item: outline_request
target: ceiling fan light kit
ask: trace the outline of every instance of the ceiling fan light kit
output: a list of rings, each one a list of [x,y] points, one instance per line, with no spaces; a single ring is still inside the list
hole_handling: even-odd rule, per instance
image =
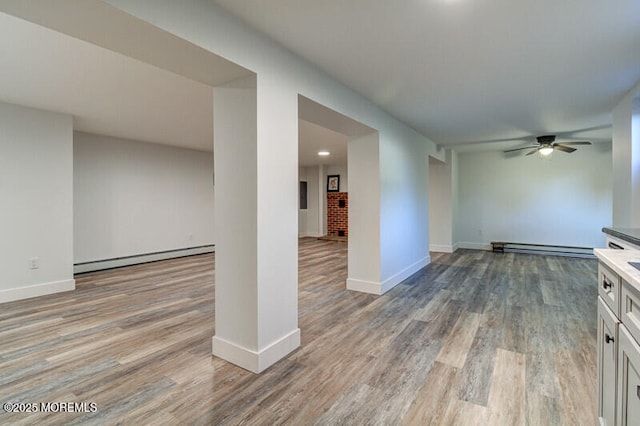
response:
[[[587,141],[567,142],[555,142],[556,135],[544,135],[537,137],[537,145],[530,146],[512,149],[503,152],[506,153],[527,149],[531,150],[526,155],[531,155],[538,152],[545,157],[549,157],[554,150],[571,153],[578,149],[571,147],[573,145],[591,145],[591,142]]]
[[[541,148],[540,147],[539,151],[542,156],[548,156],[552,153],[554,149],[550,146],[545,146]]]

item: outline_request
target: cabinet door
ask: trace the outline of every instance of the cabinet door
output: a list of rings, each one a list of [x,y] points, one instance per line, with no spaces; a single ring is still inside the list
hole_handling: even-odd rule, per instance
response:
[[[617,376],[616,366],[617,362],[618,322],[616,318],[600,297],[598,297],[598,338],[597,342],[598,348],[598,414],[601,425],[611,426],[615,425],[616,394],[617,390],[616,382]]]
[[[618,384],[617,423],[620,425],[640,425],[640,347],[622,324],[619,328],[618,376]]]
[[[637,342],[640,342],[640,291],[634,286],[630,284],[625,280],[622,281],[621,311],[619,317],[621,321],[625,326],[632,336]]]
[[[600,261],[598,269],[598,293],[616,317],[620,317],[620,308],[621,288],[619,276],[613,271],[601,262]]]

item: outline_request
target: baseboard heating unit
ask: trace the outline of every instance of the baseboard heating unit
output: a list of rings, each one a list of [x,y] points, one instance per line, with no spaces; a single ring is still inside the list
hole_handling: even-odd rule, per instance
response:
[[[508,252],[551,255],[575,257],[588,258],[595,258],[593,252],[593,248],[586,247],[551,245],[527,243],[503,242],[491,242],[493,252],[501,253]]]
[[[203,246],[179,249],[135,255],[78,263],[74,264],[74,274],[77,274],[102,270],[145,263],[200,254],[211,253],[215,251],[215,245],[205,245]]]

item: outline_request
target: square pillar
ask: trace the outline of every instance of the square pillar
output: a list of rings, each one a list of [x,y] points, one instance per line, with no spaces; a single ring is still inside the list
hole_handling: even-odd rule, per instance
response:
[[[212,343],[213,354],[250,371],[259,373],[292,351],[300,345],[300,332],[297,322],[297,96],[290,94],[276,82],[270,82],[253,75],[214,88],[215,233],[216,255],[215,304],[215,333]]]
[[[379,138],[378,132],[367,135],[349,139],[348,144],[349,200],[348,220],[349,226],[348,251],[348,278],[346,284],[347,289],[380,295],[384,292],[382,287],[380,275],[381,268],[380,243],[380,171]]]

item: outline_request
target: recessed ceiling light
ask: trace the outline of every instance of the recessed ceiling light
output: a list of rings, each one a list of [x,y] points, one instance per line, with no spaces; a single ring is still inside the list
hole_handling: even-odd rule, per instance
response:
[[[329,156],[330,154],[330,152],[326,150],[323,150],[319,151],[317,155],[322,156]]]

